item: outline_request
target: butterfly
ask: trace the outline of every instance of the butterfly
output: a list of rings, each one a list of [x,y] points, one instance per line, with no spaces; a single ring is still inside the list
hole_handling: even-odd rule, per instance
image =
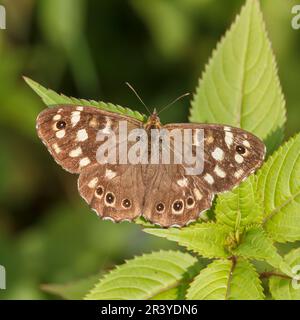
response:
[[[141,216],[152,223],[164,227],[181,227],[197,220],[203,212],[210,208],[215,195],[232,189],[262,165],[266,150],[264,143],[256,136],[244,130],[226,125],[212,124],[183,123],[162,125],[156,110],[144,122],[130,116],[108,111],[90,106],[58,105],[51,108],[46,109],[39,114],[37,120],[37,133],[57,163],[70,173],[79,174],[78,185],[79,193],[100,218],[116,222],[127,221],[132,221]],[[108,136],[113,135],[118,136],[120,132],[120,122],[126,121],[128,131],[136,129],[144,129],[149,137],[152,129],[163,129],[169,131],[176,129],[182,132],[187,129],[192,131],[203,130],[203,171],[196,175],[187,175],[184,164],[172,163],[168,164],[162,163],[121,163],[99,162],[97,151],[106,141],[99,139],[99,133]],[[191,141],[190,149],[194,148],[198,141]],[[128,142],[131,146],[135,142]]]

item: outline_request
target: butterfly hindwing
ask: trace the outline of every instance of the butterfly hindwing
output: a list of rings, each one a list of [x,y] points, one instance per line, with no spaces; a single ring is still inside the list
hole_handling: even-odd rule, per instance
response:
[[[108,164],[100,166],[96,165],[92,166],[82,172],[79,177],[78,184],[79,193],[96,213],[103,219],[109,219],[118,222],[126,220],[131,221],[141,215],[142,211],[142,203],[144,194],[141,167],[140,165],[129,166],[127,165],[113,165]]]
[[[163,227],[178,226],[183,226],[198,219],[202,212],[211,207],[213,195],[209,189],[204,185],[202,181],[195,176],[186,176],[182,165],[162,165],[158,167],[154,165],[149,165],[144,167],[147,184],[147,190],[149,190],[145,199],[143,211],[143,216],[148,220]]]

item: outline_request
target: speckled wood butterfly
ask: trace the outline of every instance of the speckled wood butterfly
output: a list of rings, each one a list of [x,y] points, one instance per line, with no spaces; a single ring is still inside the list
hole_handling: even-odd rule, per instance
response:
[[[79,174],[78,185],[79,193],[96,213],[102,218],[118,222],[126,220],[131,221],[140,216],[151,222],[164,227],[176,226],[180,227],[198,219],[199,215],[211,207],[214,195],[231,189],[251,174],[262,164],[265,154],[265,145],[254,135],[241,129],[228,126],[213,124],[172,124],[162,125],[155,110],[145,123],[132,117],[88,106],[80,106],[60,105],[41,112],[37,120],[37,133],[50,152],[57,163],[69,172]],[[180,132],[186,129],[193,131],[199,129],[203,131],[204,164],[202,173],[197,175],[187,175],[183,164],[173,163],[134,163],[99,163],[97,156],[97,150],[106,142],[97,136],[105,133],[108,139],[110,135],[119,135],[119,123],[126,121],[128,131],[136,129],[144,129],[149,136],[152,129],[163,129],[169,131],[176,129]],[[193,148],[197,141],[192,141],[190,147]],[[134,144],[131,140],[129,147]]]

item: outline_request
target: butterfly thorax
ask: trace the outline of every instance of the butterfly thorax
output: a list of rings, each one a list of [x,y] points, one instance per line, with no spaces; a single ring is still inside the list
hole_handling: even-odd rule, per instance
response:
[[[160,121],[160,118],[159,118],[157,113],[155,109],[154,110],[154,111],[149,117],[144,125],[144,127],[146,131],[150,131],[152,129],[159,129],[163,126],[162,125]]]

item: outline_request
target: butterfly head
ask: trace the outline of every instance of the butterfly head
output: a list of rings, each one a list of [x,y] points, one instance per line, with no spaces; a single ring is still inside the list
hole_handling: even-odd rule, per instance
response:
[[[162,127],[162,123],[161,125],[160,119],[156,110],[155,108],[153,112],[148,118],[147,121],[144,126],[146,130],[154,129],[158,129]]]

